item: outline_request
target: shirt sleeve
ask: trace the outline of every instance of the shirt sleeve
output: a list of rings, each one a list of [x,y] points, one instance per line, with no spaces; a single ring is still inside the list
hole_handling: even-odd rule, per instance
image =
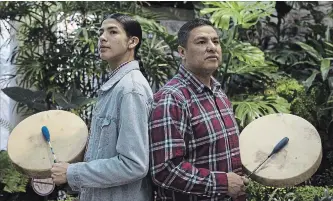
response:
[[[153,108],[149,125],[151,170],[152,179],[155,184],[163,188],[189,194],[213,197],[226,195],[228,188],[227,174],[224,172],[218,172],[203,168],[197,168],[186,159],[187,144],[186,139],[192,132],[189,113],[185,101],[180,100],[170,93],[156,98]]]
[[[88,162],[83,162],[72,164],[71,163],[67,171],[67,175],[68,183],[73,190],[78,190],[82,188],[105,188],[127,184],[141,179],[147,175],[149,167],[149,149],[148,124],[149,110],[150,106],[142,95],[138,93],[132,92],[124,95],[120,107],[119,137],[118,138],[116,148],[118,155],[108,159],[99,159]]]

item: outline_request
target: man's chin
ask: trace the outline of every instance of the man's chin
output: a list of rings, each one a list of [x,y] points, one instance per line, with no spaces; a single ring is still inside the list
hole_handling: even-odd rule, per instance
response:
[[[112,59],[113,58],[102,53],[101,55],[100,53],[100,56],[101,60],[106,61],[108,61]]]
[[[203,69],[207,70],[205,71],[211,73],[215,72],[218,68],[220,66],[216,65],[208,65],[210,66],[205,66],[205,68]]]

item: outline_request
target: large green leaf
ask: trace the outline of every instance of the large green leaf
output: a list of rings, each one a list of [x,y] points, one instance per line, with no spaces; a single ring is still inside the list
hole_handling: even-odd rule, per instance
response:
[[[260,65],[250,65],[246,63],[242,62],[239,62],[239,61],[235,59],[231,61],[232,65],[229,68],[228,74],[229,73],[243,74],[246,73],[254,73],[258,72],[263,73],[272,73],[277,71],[278,69],[278,67],[271,62],[266,62]]]
[[[57,104],[64,109],[67,109],[76,108],[77,106],[71,103],[69,99],[68,101],[68,98],[65,96],[59,93],[54,93],[54,99]]]
[[[232,102],[235,108],[235,114],[236,118],[240,121],[240,126],[244,128],[244,127],[257,118],[270,114],[275,113],[281,112],[282,113],[290,113],[290,104],[284,98],[277,96],[265,97],[261,96],[257,96],[257,97],[248,98],[248,99],[241,101],[234,101]]]
[[[251,45],[250,43],[236,42],[234,41],[229,48],[229,51],[233,57],[235,57],[241,61],[251,66],[261,66],[265,64],[265,58],[264,54],[260,49],[256,47]]]
[[[271,50],[265,50],[266,56],[266,58],[280,65],[285,65],[289,66],[294,64],[300,61],[301,58],[303,58],[303,55],[300,51],[296,52],[290,49],[288,45],[283,46],[283,47]]]
[[[310,55],[315,59],[318,61],[321,61],[323,58],[317,50],[316,50],[311,46],[302,42],[296,42],[296,44],[297,44],[303,49]]]
[[[307,90],[311,87],[313,82],[315,79],[317,75],[318,73],[319,75],[319,71],[315,70],[314,69],[310,77],[308,78],[306,79],[308,80],[303,81],[303,84],[306,90]]]
[[[321,65],[320,69],[322,76],[323,80],[326,80],[329,70],[330,70],[331,62],[329,59],[326,58],[321,61]]]
[[[74,83],[71,87],[64,95],[59,93],[55,93],[53,94],[54,100],[58,105],[64,109],[78,109],[82,107],[87,105],[92,104],[95,102],[95,98],[89,98],[83,95],[81,91],[75,87]]]
[[[9,97],[15,101],[19,102],[24,103],[32,101],[34,96],[34,92],[28,89],[26,89],[19,87],[8,87],[1,90]]]
[[[96,99],[97,98],[89,98],[82,96],[76,96],[72,98],[71,103],[76,106],[76,107],[72,109],[76,109],[84,106],[90,105],[95,103]]]
[[[204,2],[204,5],[211,6],[203,9],[199,12],[203,15],[207,14],[211,14],[210,19],[214,25],[224,30],[228,30],[229,28],[230,19],[232,19],[234,26],[239,25],[244,28],[248,28],[256,24],[260,18],[266,17],[271,15],[275,10],[275,2],[241,2],[231,1],[221,2],[211,2]]]
[[[20,87],[8,87],[1,90],[9,97],[15,101],[19,103],[21,103],[28,106],[29,108],[38,110],[39,111],[43,111],[47,109],[47,106],[45,102],[46,97],[46,93],[43,91],[31,91],[31,90]]]

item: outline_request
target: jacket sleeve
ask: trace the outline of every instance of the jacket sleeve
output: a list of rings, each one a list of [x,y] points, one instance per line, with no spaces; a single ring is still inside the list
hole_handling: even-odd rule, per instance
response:
[[[116,148],[118,155],[109,159],[99,159],[88,162],[83,162],[72,164],[71,163],[67,171],[67,177],[68,183],[73,190],[78,190],[81,188],[105,188],[127,184],[143,178],[147,174],[149,167],[149,151],[148,128],[148,121],[149,109],[150,107],[145,99],[141,94],[135,92],[131,92],[124,95],[121,102],[120,109],[119,136],[117,142]]]

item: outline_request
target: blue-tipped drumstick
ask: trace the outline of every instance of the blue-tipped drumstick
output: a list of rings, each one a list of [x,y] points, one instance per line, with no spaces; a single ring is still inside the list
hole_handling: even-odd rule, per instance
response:
[[[53,150],[50,140],[50,134],[48,128],[45,126],[43,126],[41,130],[42,130],[42,135],[43,133],[44,138],[48,143],[51,150],[51,152],[53,155],[54,159],[54,163],[58,162],[57,161],[56,157]]]
[[[289,138],[287,137],[285,137],[281,140],[280,140],[278,144],[276,144],[273,150],[267,158],[261,163],[256,167],[256,169],[251,172],[247,177],[248,178],[262,165],[273,155],[277,153],[281,150],[288,144],[289,140]]]
[[[246,179],[248,179],[252,174],[258,170],[261,165],[262,165],[273,155],[277,153],[281,150],[288,144],[289,140],[289,138],[288,137],[284,137],[283,139],[278,142],[278,144],[276,144],[274,148],[268,157],[256,167],[250,174],[246,176]],[[229,201],[233,198],[229,198],[227,200]]]

